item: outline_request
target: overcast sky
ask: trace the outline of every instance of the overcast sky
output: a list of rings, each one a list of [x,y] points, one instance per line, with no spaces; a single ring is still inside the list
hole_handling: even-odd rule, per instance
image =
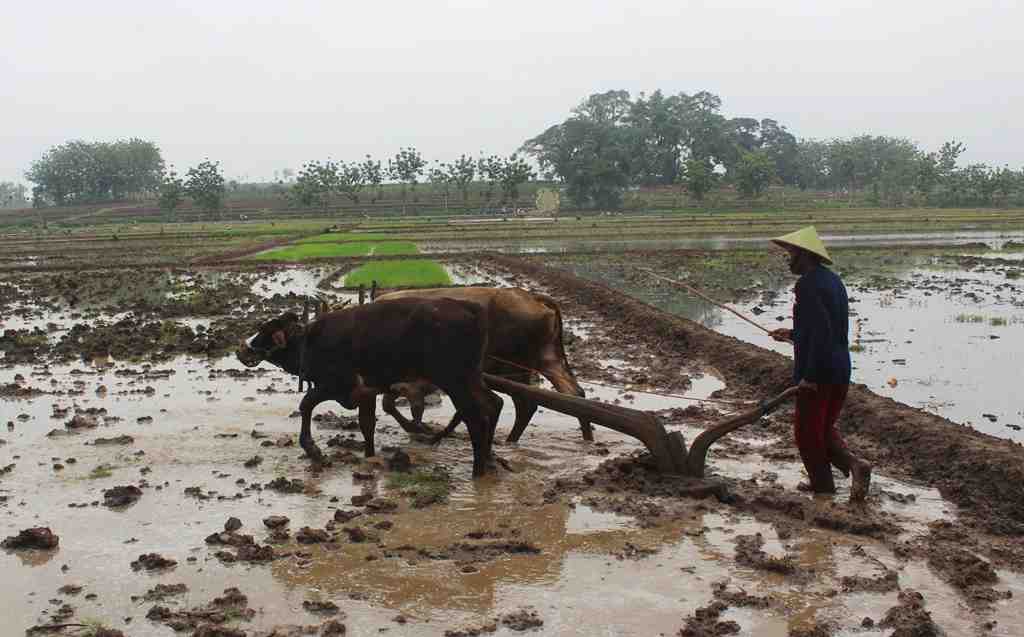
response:
[[[905,136],[932,150],[953,136],[967,144],[966,160],[1024,167],[1024,2],[952,0],[782,0],[741,3],[730,0],[536,1],[287,1],[34,1],[5,2],[0,34],[0,180],[16,180],[45,149],[69,139],[106,140],[134,136],[156,141],[168,162],[182,169],[207,157],[221,161],[228,177],[258,180],[313,158],[358,159],[367,153],[382,159],[406,144],[416,146],[427,159],[449,160],[463,152],[510,153],[529,137],[558,122],[586,95],[611,89],[719,94],[726,116],[774,117],[800,137],[826,138],[866,133]]]

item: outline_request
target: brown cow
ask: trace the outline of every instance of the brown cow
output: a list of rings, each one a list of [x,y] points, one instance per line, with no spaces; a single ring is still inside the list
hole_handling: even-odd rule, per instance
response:
[[[427,299],[399,298],[323,314],[306,327],[296,314],[288,312],[261,325],[256,335],[241,344],[236,357],[249,368],[265,360],[311,383],[299,406],[302,420],[300,444],[309,457],[319,462],[324,457],[310,434],[311,412],[320,403],[332,399],[349,409],[360,408],[360,423],[367,456],[374,456],[375,396],[393,385],[413,379],[425,379],[448,394],[459,413],[465,415],[474,453],[473,476],[483,475],[489,462],[494,428],[503,401],[483,384],[482,373],[486,336],[483,313],[477,304],[445,298]]]
[[[528,384],[534,369],[549,380],[557,391],[583,397],[584,393],[571,370],[565,356],[561,313],[557,302],[549,296],[516,288],[465,287],[397,291],[380,296],[377,302],[404,298],[429,299],[447,298],[473,303],[483,311],[487,335],[487,346],[484,371]],[[431,388],[421,383],[412,383],[404,389],[414,416],[411,423],[400,414],[394,404],[395,393],[385,394],[382,407],[408,431],[421,431],[420,416],[423,410],[422,397],[417,405],[417,397],[429,392]],[[513,396],[516,412],[515,424],[507,439],[510,443],[518,441],[537,408],[536,404],[520,396]],[[592,440],[592,427],[588,422],[580,420],[581,430],[585,439]],[[460,420],[458,412],[441,436],[451,432]]]

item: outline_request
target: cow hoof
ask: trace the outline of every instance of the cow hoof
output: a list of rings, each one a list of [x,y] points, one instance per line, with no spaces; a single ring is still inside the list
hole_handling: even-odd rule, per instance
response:
[[[317,464],[323,465],[327,462],[322,452],[315,444],[312,444],[307,447],[304,447],[307,457],[313,462]]]

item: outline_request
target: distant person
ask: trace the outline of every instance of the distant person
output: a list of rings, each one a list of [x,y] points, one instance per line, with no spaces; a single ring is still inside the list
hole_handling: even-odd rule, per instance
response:
[[[817,493],[835,493],[835,486],[831,466],[838,467],[847,477],[852,473],[850,501],[863,501],[867,494],[871,477],[871,466],[850,452],[835,426],[847,394],[851,375],[851,364],[848,340],[848,299],[846,289],[839,276],[824,266],[832,263],[814,227],[810,226],[772,240],[787,251],[789,270],[800,277],[796,284],[792,329],[781,328],[771,331],[774,340],[792,342],[794,349],[794,380],[800,389],[797,399],[794,428],[795,441],[809,477],[811,490]]]

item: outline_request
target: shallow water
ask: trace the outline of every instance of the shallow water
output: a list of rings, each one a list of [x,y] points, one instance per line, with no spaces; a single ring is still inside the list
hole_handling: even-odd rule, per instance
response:
[[[671,239],[630,239],[626,240],[584,239],[510,238],[484,241],[425,241],[417,243],[422,253],[454,253],[486,250],[517,254],[553,254],[579,252],[618,252],[644,250],[700,249],[721,250],[763,244],[770,236],[709,235]],[[938,245],[954,246],[981,242],[997,249],[1009,241],[1019,242],[1024,239],[1024,232],[963,231],[959,232],[933,232],[886,234],[826,233],[821,236],[827,245],[840,247]]]
[[[518,445],[499,445],[495,450],[515,471],[475,481],[470,478],[469,443],[462,431],[436,448],[411,440],[384,416],[378,418],[378,447],[400,444],[418,465],[444,464],[451,471],[455,485],[449,504],[358,518],[352,522],[378,534],[389,548],[408,544],[437,550],[461,541],[469,531],[493,530],[540,547],[539,555],[507,556],[477,564],[475,572],[463,573],[454,561],[427,559],[411,554],[388,558],[380,545],[342,542],[336,547],[284,545],[309,553],[255,566],[222,564],[202,540],[234,515],[259,542],[264,536],[260,520],[271,513],[289,515],[293,531],[305,525],[321,528],[337,507],[347,508],[351,496],[367,493],[403,500],[388,487],[382,459],[310,474],[297,447],[263,447],[251,434],[295,438],[298,422],[289,416],[299,402],[292,378],[274,369],[249,379],[211,378],[211,372],[240,368],[233,360],[180,359],[154,367],[76,365],[4,370],[4,376],[22,373],[30,385],[70,394],[0,401],[6,419],[22,414],[0,448],[0,466],[15,462],[15,469],[0,481],[0,494],[11,496],[0,508],[0,536],[31,526],[48,525],[61,537],[60,549],[49,553],[0,553],[0,611],[17,631],[42,620],[58,587],[72,582],[86,587],[82,595],[68,600],[78,609],[76,618],[98,618],[133,635],[171,635],[171,630],[143,618],[151,604],[130,601],[157,583],[187,582],[191,592],[168,605],[198,606],[232,585],[240,587],[260,613],[244,629],[316,620],[300,606],[305,599],[331,599],[343,607],[350,634],[367,634],[388,626],[392,635],[435,635],[450,627],[477,625],[498,614],[529,605],[545,620],[540,635],[641,635],[676,632],[687,614],[711,600],[710,583],[726,578],[751,591],[785,599],[786,611],[730,609],[724,618],[737,620],[750,634],[780,634],[824,612],[849,614],[821,591],[831,587],[834,533],[800,541],[797,550],[808,565],[821,565],[821,575],[811,587],[734,565],[732,537],[761,530],[773,555],[791,550],[767,527],[742,514],[707,514],[642,529],[632,517],[599,511],[578,501],[543,504],[539,494],[554,475],[574,476],[606,459],[581,440],[575,419],[541,409]],[[52,418],[53,407],[103,407],[118,420],[74,436],[47,438],[71,416]],[[120,484],[145,484],[141,500],[123,510],[68,505],[102,500],[102,490]],[[135,573],[128,562],[151,550],[180,561],[177,567],[163,574]],[[287,495],[247,487],[280,476],[304,479],[308,493]],[[614,456],[642,448],[637,441],[600,427],[596,437]],[[735,477],[761,465],[756,461],[716,460],[712,449],[713,469]],[[680,401],[634,391],[636,408],[663,409]],[[690,369],[696,380],[690,393],[699,398],[722,386],[715,378]],[[658,551],[644,559],[616,559],[626,543]],[[132,446],[96,446],[84,443],[121,434],[134,436]],[[591,384],[587,393],[601,400],[622,399],[619,390]],[[794,463],[771,465],[788,487],[800,470]],[[857,606],[878,618],[892,602],[883,597]],[[429,421],[445,423],[453,410],[447,401],[426,413]],[[213,497],[206,501],[186,496],[183,489],[195,486]],[[373,531],[370,520],[392,519],[393,530]],[[378,480],[353,479],[353,468],[378,474]],[[100,464],[111,466],[111,477],[88,477]],[[511,428],[513,408],[504,410],[499,431]],[[956,608],[944,613],[941,599],[938,611],[955,628]],[[241,464],[257,453],[264,462],[251,470]],[[336,432],[313,428],[320,443]],[[926,571],[921,588],[940,586]],[[909,504],[902,513],[913,522],[918,508]],[[409,619],[403,626],[390,621],[400,612]],[[145,375],[123,375],[129,367]],[[688,440],[698,430],[686,427]]]
[[[857,273],[845,281],[850,297],[851,321],[851,355],[854,367],[853,382],[865,384],[873,391],[1001,438],[1024,441],[1024,409],[1018,397],[1018,358],[1024,355],[1024,297],[1020,280],[1007,278],[998,268],[986,267],[961,271],[933,257],[918,257],[911,252],[907,258],[887,254],[888,264],[872,268],[867,257],[856,258]],[[583,264],[575,262],[563,265],[579,275],[615,285],[637,297],[720,332],[789,356],[791,345],[774,341],[763,331],[746,321],[670,286],[641,288],[615,278],[617,274],[596,259]],[[734,305],[736,309],[767,329],[791,326],[792,281],[769,271],[758,285],[761,298]],[[875,271],[883,272],[900,282],[898,288],[878,287],[867,278]],[[986,255],[986,259],[998,259],[1014,253],[996,252]],[[751,275],[740,272],[746,284]]]

